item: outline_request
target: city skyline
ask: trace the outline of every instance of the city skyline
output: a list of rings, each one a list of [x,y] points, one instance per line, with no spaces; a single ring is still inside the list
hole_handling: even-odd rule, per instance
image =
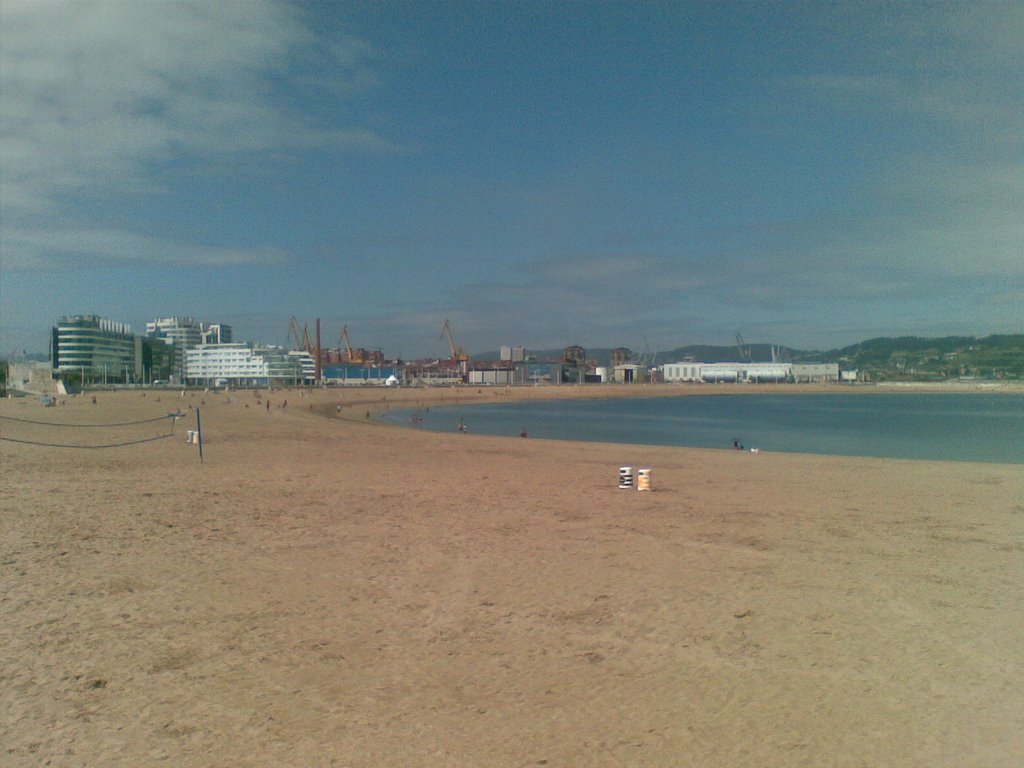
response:
[[[458,343],[473,354],[505,345],[662,348],[691,343],[730,344],[736,336],[812,350],[839,347],[875,336],[1021,333],[1024,298],[1024,190],[1021,3],[393,3],[100,3],[5,3],[0,10],[0,351],[44,352],[49,328],[62,314],[95,314],[131,324],[137,334],[154,318],[181,315],[232,325],[238,339],[284,345],[291,317],[322,324],[322,344],[333,347],[344,324],[356,345],[404,358],[445,355],[442,325],[449,318]]]

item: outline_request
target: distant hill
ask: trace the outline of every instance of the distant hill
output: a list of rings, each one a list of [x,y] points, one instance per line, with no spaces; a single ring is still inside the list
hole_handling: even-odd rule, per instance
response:
[[[869,371],[888,379],[942,379],[966,377],[1024,379],[1024,334],[1013,335],[992,335],[984,337],[956,336],[935,338],[917,337],[878,337],[842,348],[814,354],[829,362],[839,362],[845,367]]]
[[[858,369],[876,380],[938,380],[967,377],[1024,379],[1024,333],[1019,335],[957,336],[934,338],[909,336],[903,337],[877,337],[841,348],[826,350],[799,350],[784,346],[762,343],[744,345],[745,356],[737,346],[689,345],[652,353],[646,363],[659,364],[682,361],[688,358],[700,362],[772,362],[773,346],[778,359],[788,362],[836,362],[846,369]],[[556,361],[562,358],[564,348],[538,350],[527,350],[527,355],[541,361]],[[587,348],[587,357],[601,365],[608,365],[611,348]],[[500,352],[493,351],[472,355],[473,360],[497,360]],[[643,352],[634,351],[634,361],[641,362],[644,356]]]

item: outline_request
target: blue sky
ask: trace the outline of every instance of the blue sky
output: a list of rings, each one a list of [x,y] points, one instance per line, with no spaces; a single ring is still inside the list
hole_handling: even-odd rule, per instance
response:
[[[145,320],[174,314],[233,324],[240,339],[284,344],[290,319],[322,323],[324,344],[334,345],[345,323],[354,343],[408,358],[443,354],[442,323],[449,317],[458,342],[474,353],[504,345],[668,348],[689,343],[767,342],[824,349],[874,336],[1021,333],[1024,325],[1024,3],[720,2],[147,2],[4,2],[0,8],[0,352],[45,350],[48,328],[61,314],[96,313],[144,329]]]

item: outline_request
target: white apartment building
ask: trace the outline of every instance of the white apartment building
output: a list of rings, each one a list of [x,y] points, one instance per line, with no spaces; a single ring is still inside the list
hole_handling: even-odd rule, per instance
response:
[[[266,384],[268,377],[268,368],[266,360],[261,356],[255,355],[252,347],[245,343],[197,345],[190,349],[185,350],[185,379],[191,383],[213,385],[256,386]]]
[[[246,343],[227,343],[223,344],[201,344],[186,351],[185,379],[192,384],[210,386],[234,386],[239,387],[281,385],[295,385],[303,383],[303,360],[299,357],[290,355],[280,348],[269,347],[257,349]]]

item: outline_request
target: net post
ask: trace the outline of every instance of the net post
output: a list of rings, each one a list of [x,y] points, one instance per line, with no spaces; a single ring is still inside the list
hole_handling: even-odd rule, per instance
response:
[[[200,462],[203,463],[203,444],[201,424],[200,409],[196,407],[196,429],[198,442]]]

